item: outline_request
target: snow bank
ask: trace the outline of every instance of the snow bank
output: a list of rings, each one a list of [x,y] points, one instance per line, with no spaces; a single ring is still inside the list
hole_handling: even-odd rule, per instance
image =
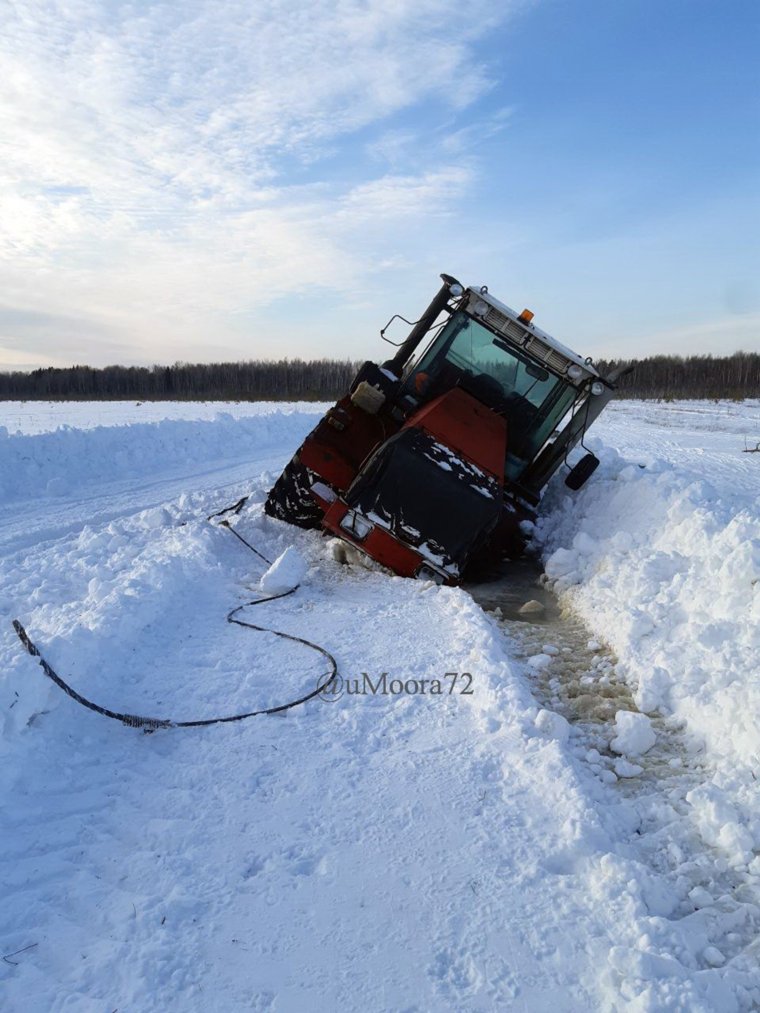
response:
[[[595,634],[613,648],[641,712],[662,714],[683,722],[695,752],[705,748],[716,772],[716,790],[750,802],[754,773],[759,770],[760,684],[757,675],[760,646],[760,509],[754,496],[733,487],[718,487],[694,472],[660,459],[647,458],[645,466],[633,463],[596,441],[591,441],[602,463],[593,479],[580,492],[571,495],[559,479],[549,487],[536,535],[545,558],[545,570],[555,587],[578,610]],[[703,820],[706,840],[738,840],[734,833],[720,834],[719,807],[712,804]],[[760,822],[755,829],[755,847],[760,846]],[[738,852],[746,852],[746,838]]]
[[[0,401],[0,427],[6,427],[10,433],[29,435],[54,431],[64,424],[79,429],[91,429],[100,426],[116,426],[172,420],[198,420],[213,421],[222,413],[236,418],[296,412],[311,414],[313,410],[325,411],[329,403],[299,402],[188,401],[33,401]]]
[[[297,446],[321,414],[321,407],[309,405],[309,410],[298,413],[278,411],[237,419],[222,413],[213,421],[170,420],[84,429],[63,426],[52,432],[30,435],[10,435],[0,426],[0,504],[42,497],[66,497],[78,492],[85,486],[162,475],[169,470],[190,464],[199,466],[206,461],[209,467],[238,460],[261,458],[267,447]]]

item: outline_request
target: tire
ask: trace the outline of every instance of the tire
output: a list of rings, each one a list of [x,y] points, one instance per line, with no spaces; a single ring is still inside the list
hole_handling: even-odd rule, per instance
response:
[[[307,529],[320,528],[324,514],[311,493],[311,474],[296,454],[285,468],[268,495],[264,508],[266,514],[294,525]]]

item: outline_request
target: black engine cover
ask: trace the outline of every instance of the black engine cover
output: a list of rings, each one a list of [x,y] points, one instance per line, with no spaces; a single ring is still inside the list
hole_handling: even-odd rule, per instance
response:
[[[501,490],[497,480],[419,428],[407,428],[390,438],[374,455],[347,491],[345,498],[349,506],[390,530],[397,538],[418,550],[427,557],[457,574],[462,572],[471,556],[484,543],[499,520],[502,500]]]

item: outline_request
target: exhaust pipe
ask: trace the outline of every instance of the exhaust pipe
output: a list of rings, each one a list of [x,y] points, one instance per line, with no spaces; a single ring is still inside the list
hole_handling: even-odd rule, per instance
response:
[[[441,274],[444,284],[413,328],[409,335],[400,346],[394,356],[383,365],[400,377],[406,364],[415,350],[429,330],[438,316],[448,305],[450,298],[454,295],[461,295],[464,291],[464,287],[452,276],[445,274]],[[452,292],[455,285],[459,290]]]

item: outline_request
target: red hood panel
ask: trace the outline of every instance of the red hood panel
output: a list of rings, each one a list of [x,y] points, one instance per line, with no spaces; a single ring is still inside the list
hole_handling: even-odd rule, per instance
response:
[[[466,458],[472,463],[493,475],[503,484],[507,437],[507,428],[505,419],[497,414],[460,388],[454,388],[423,407],[405,423],[404,428],[421,428],[434,438]]]

